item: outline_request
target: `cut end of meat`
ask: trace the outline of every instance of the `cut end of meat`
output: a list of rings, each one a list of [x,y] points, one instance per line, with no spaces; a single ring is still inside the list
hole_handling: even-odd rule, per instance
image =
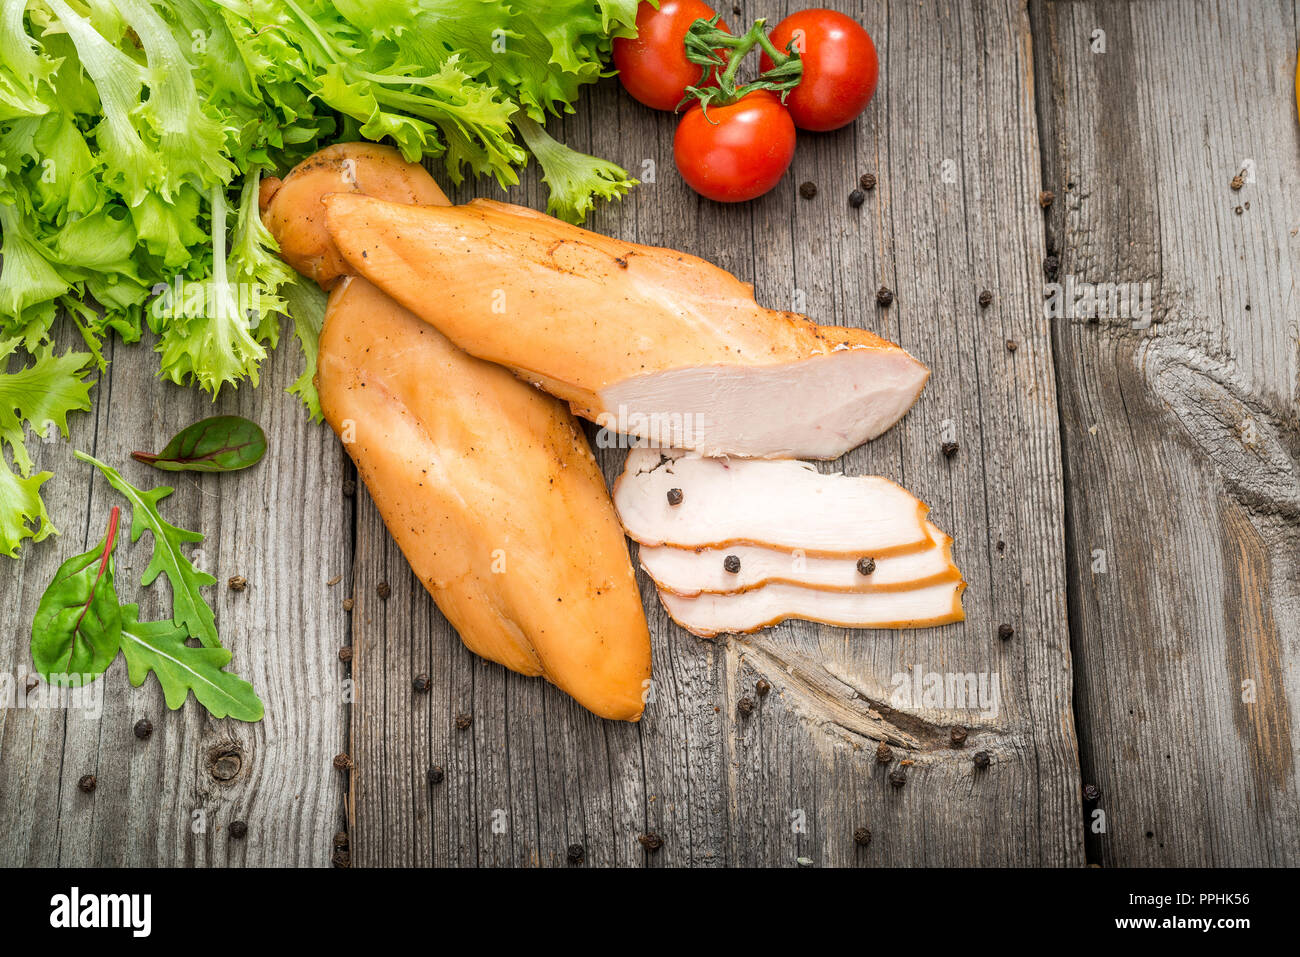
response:
[[[647,440],[656,447],[696,450],[706,456],[832,459],[886,431],[909,411],[924,387],[930,370],[898,347],[850,346],[794,362],[771,365],[702,366],[653,373],[630,378],[600,391],[604,410],[595,420],[603,426]]]
[[[684,597],[660,590],[660,598],[670,617],[682,627],[697,636],[709,638],[724,634],[746,634],[791,619],[803,619],[847,628],[894,629],[937,626],[965,620],[960,598],[966,583],[954,581],[906,591],[892,592],[832,592],[795,585],[771,584],[746,592],[728,595],[703,593],[695,597]]]

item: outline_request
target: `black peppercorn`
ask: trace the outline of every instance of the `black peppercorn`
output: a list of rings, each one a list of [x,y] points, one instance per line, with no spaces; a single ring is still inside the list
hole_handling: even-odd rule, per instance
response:
[[[347,833],[343,831],[339,831],[335,833],[333,840],[333,846],[336,848],[347,848],[349,845],[349,839]]]
[[[639,835],[638,840],[641,844],[648,852],[653,853],[661,849],[664,843],[663,839],[654,832]]]
[[[677,506],[681,504],[683,500],[683,491],[679,488],[673,488],[668,490],[667,495],[667,500],[670,506]]]
[[[248,825],[243,821],[233,821],[229,828],[229,834],[232,839],[243,839],[248,834]]]
[[[876,566],[875,559],[868,557],[863,557],[858,559],[856,566],[858,573],[864,576],[870,576],[875,570]]]
[[[570,864],[577,865],[583,863],[585,856],[585,850],[583,846],[579,844],[571,844],[567,850],[567,859]]]
[[[135,723],[133,730],[136,737],[141,740],[145,740],[151,736],[153,732],[153,727],[151,722],[146,718],[142,718]]]
[[[1054,255],[1050,255],[1045,258],[1043,265],[1044,274],[1049,281],[1055,281],[1059,270],[1059,258]]]
[[[752,698],[745,696],[740,699],[737,704],[737,709],[742,717],[748,717],[755,710],[755,703]]]
[[[893,760],[893,752],[889,745],[882,741],[878,746],[875,753],[877,762],[883,764],[887,764]]]
[[[870,829],[866,827],[858,827],[854,832],[854,840],[857,845],[864,847],[870,845],[872,838],[872,833]]]
[[[391,595],[391,586],[386,582],[379,582],[376,587],[376,593],[379,598],[386,601]]]
[[[460,713],[455,720],[455,724],[458,729],[463,731],[469,728],[472,724],[472,716],[466,713]]]
[[[955,441],[950,440],[941,443],[941,451],[945,458],[951,459],[956,455],[959,450],[959,444]]]
[[[770,683],[765,679],[760,678],[756,683],[755,688],[756,693],[761,696],[766,696],[770,693],[771,687]]]
[[[1009,640],[1014,635],[1014,630],[1010,624],[1006,623],[1001,623],[998,628],[997,635],[1000,640],[1005,641]]]
[[[88,794],[94,791],[97,785],[97,780],[95,776],[91,774],[87,774],[80,778],[77,786],[83,792]]]
[[[950,730],[950,742],[952,747],[959,748],[963,746],[967,739],[968,731],[964,726],[954,725]]]
[[[1005,346],[1008,352],[1013,353],[1017,351],[1018,347],[1018,343],[1014,340],[1008,339],[1005,344]]]
[[[849,194],[848,201],[850,206],[854,208],[861,207],[865,199],[865,193],[859,189],[855,189]]]
[[[904,786],[906,782],[906,773],[900,768],[896,768],[889,773],[889,783],[895,788],[900,788]]]
[[[338,657],[340,661],[346,664],[352,661],[354,653],[352,647],[348,646],[344,646],[338,650]]]
[[[817,192],[817,187],[815,183],[811,181],[806,181],[799,186],[799,195],[805,199],[810,200],[816,196]]]
[[[1039,204],[1041,208],[1045,209],[1051,206],[1054,201],[1054,193],[1049,190],[1045,190],[1039,193]]]
[[[981,308],[987,308],[991,303],[993,299],[993,295],[991,291],[987,289],[983,289],[978,296],[978,303]]]
[[[355,495],[356,487],[356,482],[351,479],[345,479],[342,484],[342,492],[344,496],[351,497]]]
[[[741,568],[741,563],[739,557],[735,555],[729,555],[725,557],[723,565],[725,571],[732,574],[738,573]]]
[[[432,766],[427,773],[427,780],[430,785],[436,785],[441,783],[445,777],[444,769],[440,766]]]
[[[416,693],[427,693],[431,687],[431,680],[428,674],[421,673],[413,679],[413,688]]]
[[[333,760],[333,765],[337,770],[344,771],[351,769],[354,766],[352,760],[348,754],[344,753],[340,753],[335,756]]]
[[[882,286],[877,290],[876,296],[876,300],[879,305],[883,307],[887,307],[891,305],[894,299],[894,293],[888,287]]]
[[[228,588],[233,591],[240,592],[246,590],[248,584],[246,578],[242,576],[237,575],[228,578]]]
[[[976,751],[972,759],[974,766],[978,769],[985,769],[991,764],[991,757],[987,751]]]
[[[872,173],[864,173],[860,178],[859,183],[862,189],[866,191],[871,191],[876,187],[877,183],[876,176]]]
[[[1083,792],[1083,797],[1086,802],[1090,803],[1094,803],[1100,799],[1101,795],[1100,788],[1094,784],[1089,784],[1084,787]]]

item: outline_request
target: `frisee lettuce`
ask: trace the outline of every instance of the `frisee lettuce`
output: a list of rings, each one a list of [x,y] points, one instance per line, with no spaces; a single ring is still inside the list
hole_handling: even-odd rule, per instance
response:
[[[88,353],[66,352],[57,356],[50,345],[37,347],[30,363],[5,373],[17,349],[18,339],[0,342],[0,556],[17,557],[19,546],[27,539],[39,542],[57,532],[40,497],[40,486],[53,475],[46,470],[32,475],[33,462],[26,446],[28,428],[50,439],[55,429],[66,438],[68,434],[67,417],[70,412],[90,410],[90,381],[86,370],[91,357]],[[6,458],[6,451],[13,461],[12,469]]]
[[[156,337],[160,378],[217,393],[246,381],[256,386],[261,362],[278,341],[282,316],[288,315],[304,355],[305,373],[290,388],[319,420],[319,405],[311,379],[324,299],[290,274],[258,216],[259,178],[281,172],[329,142],[358,136],[395,143],[410,160],[438,157],[457,184],[469,173],[513,185],[532,151],[551,190],[550,211],[579,223],[599,199],[618,199],[635,183],[621,167],[558,144],[541,127],[548,116],[569,112],[582,87],[603,75],[613,37],[634,35],[636,0],[558,0],[544,4],[486,0],[0,0],[0,343],[0,403],[27,389],[21,366],[51,380],[51,393],[72,402],[53,421],[87,406],[88,370],[106,368],[105,345],[111,335],[135,343],[147,325]],[[0,410],[0,554],[15,556],[20,543],[54,533],[38,490],[49,474],[32,475],[23,442],[24,396]],[[87,349],[56,359],[47,351],[58,315],[73,323]]]

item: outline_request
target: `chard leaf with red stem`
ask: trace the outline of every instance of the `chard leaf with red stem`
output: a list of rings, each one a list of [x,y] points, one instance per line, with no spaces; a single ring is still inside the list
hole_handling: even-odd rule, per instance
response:
[[[122,619],[114,584],[114,554],[120,510],[114,506],[105,535],[96,547],[63,563],[41,598],[32,624],[31,651],[36,669],[49,683],[67,687],[77,687],[92,681],[104,672],[118,652],[122,628]]]
[[[255,423],[240,416],[224,415],[206,418],[182,430],[159,453],[131,452],[133,459],[165,471],[228,472],[250,467],[262,458],[266,450],[265,432]]]

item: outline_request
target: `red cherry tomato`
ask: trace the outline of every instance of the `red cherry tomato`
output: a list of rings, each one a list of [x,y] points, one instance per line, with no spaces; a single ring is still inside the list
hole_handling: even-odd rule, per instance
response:
[[[684,40],[690,26],[696,19],[711,19],[716,11],[700,0],[662,0],[658,9],[646,2],[640,3],[636,24],[639,33],[636,38],[616,38],[613,44],[613,59],[623,86],[635,99],[654,109],[672,111],[682,101],[687,86],[700,84],[702,68],[686,59]],[[717,24],[724,31],[728,29],[723,20]]]
[[[699,105],[692,107],[679,122],[674,139],[674,160],[683,179],[700,195],[719,202],[738,202],[756,198],[772,189],[790,166],[795,150],[795,128],[789,113],[776,95],[768,91],[756,91],[727,106],[709,105],[707,115]]]
[[[802,57],[803,75],[801,82],[787,95],[786,104],[797,127],[812,131],[828,131],[848,125],[865,109],[876,89],[879,71],[878,57],[870,36],[856,21],[839,12],[823,9],[809,9],[792,14],[780,22],[770,35],[774,46],[783,52],[793,40]],[[761,69],[766,71],[774,66],[766,52],[761,59]]]

